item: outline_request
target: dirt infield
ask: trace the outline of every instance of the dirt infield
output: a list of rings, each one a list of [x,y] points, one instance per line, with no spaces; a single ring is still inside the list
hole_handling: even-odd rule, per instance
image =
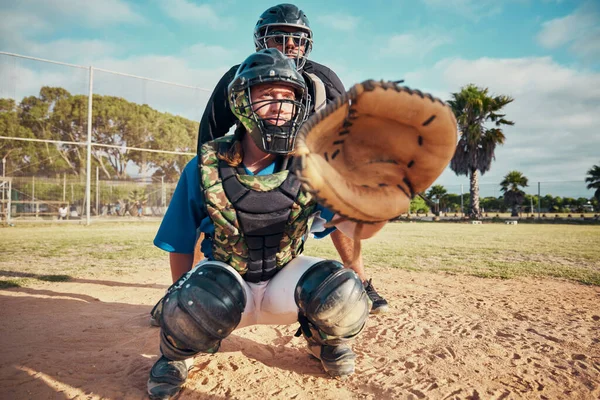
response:
[[[600,397],[600,288],[546,279],[498,280],[456,275],[409,272],[395,269],[373,268],[372,272],[377,289],[391,302],[391,312],[371,318],[355,347],[358,357],[356,374],[344,382],[328,379],[318,363],[304,351],[303,339],[292,337],[298,326],[257,326],[235,331],[223,344],[219,354],[198,356],[191,377],[180,397],[187,399],[247,399],[266,398],[289,399],[505,399],[520,398],[543,399],[594,399]],[[170,283],[165,263],[152,262],[142,271],[121,275],[100,272],[90,279],[77,279],[67,282],[44,282],[0,291],[1,341],[0,381],[5,399],[145,399],[146,378],[158,352],[158,329],[148,326],[148,312]]]

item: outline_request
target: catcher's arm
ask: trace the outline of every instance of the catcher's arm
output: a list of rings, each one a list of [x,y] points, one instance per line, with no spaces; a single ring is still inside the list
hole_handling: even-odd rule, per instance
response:
[[[386,221],[361,225],[359,230],[359,223],[345,219],[339,215],[336,214],[332,220],[334,222],[336,222],[334,226],[347,236],[355,240],[362,240],[367,239],[372,237],[383,228],[388,221]]]

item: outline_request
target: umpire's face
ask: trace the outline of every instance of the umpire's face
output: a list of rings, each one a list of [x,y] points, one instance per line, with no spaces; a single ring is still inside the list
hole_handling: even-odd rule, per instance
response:
[[[290,58],[294,59],[304,56],[307,42],[305,38],[306,33],[290,27],[284,26],[279,27],[272,27],[269,33],[270,38],[266,42],[267,47],[272,48],[276,48]],[[276,35],[277,32],[281,32],[281,35]],[[286,35],[283,33],[290,33],[290,35]]]

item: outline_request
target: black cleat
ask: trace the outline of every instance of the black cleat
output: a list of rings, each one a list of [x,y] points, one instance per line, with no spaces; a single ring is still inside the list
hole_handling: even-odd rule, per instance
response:
[[[335,345],[321,345],[317,343],[312,339],[308,339],[307,348],[309,354],[320,360],[324,369],[330,377],[340,380],[344,380],[354,373],[355,369],[355,363],[356,355],[349,346],[345,344]]]
[[[386,300],[378,294],[372,284],[371,279],[364,282],[365,290],[372,303],[372,307],[370,313],[370,314],[374,314],[383,313],[389,311],[389,306]]]
[[[178,394],[186,380],[188,376],[188,370],[184,361],[172,361],[161,355],[150,371],[150,377],[147,384],[148,394],[152,400],[167,400]]]

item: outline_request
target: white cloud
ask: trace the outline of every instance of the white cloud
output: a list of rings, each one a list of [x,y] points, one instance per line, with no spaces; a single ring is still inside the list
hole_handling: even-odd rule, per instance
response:
[[[591,58],[600,57],[600,12],[597,6],[590,2],[584,4],[572,13],[564,17],[553,19],[542,24],[542,28],[537,37],[538,42],[544,47],[550,49],[555,49],[567,45],[572,53],[585,58]]]
[[[102,27],[118,23],[139,23],[145,21],[142,17],[134,12],[127,3],[120,0],[87,1],[67,0],[23,0],[14,4],[0,4],[0,14],[3,18],[0,24],[0,50],[40,57],[48,57],[54,59],[68,58],[73,62],[74,57],[78,60],[85,59],[88,54],[94,52],[103,57],[106,52],[115,49],[100,40],[77,40],[63,39],[45,43],[31,41],[33,37],[45,39],[52,36],[54,30],[65,25],[72,26],[83,26]]]
[[[3,18],[0,27],[0,31],[4,34],[18,34],[16,33],[26,34],[35,33],[49,29],[49,24],[44,19],[39,16],[25,12],[16,10],[1,10]]]
[[[382,55],[394,57],[395,56],[407,57],[408,56],[421,58],[430,53],[438,47],[452,43],[452,40],[449,34],[442,34],[438,35],[433,33],[425,33],[421,34],[413,33],[403,34],[393,35],[388,39],[386,45],[379,51]]]
[[[217,29],[225,29],[231,26],[233,20],[219,16],[213,7],[208,4],[195,4],[187,0],[161,0],[160,5],[164,12],[170,17],[178,21],[186,23],[191,23],[199,25],[207,25],[212,28]]]
[[[127,23],[139,23],[144,21],[144,18],[133,10],[129,4],[122,0],[83,1],[77,0],[21,0],[17,7],[22,10],[26,10],[27,13],[46,21],[51,20],[57,23],[65,23],[64,18],[71,17],[71,23],[88,24],[98,27],[104,26],[108,24]]]
[[[4,51],[17,51],[20,49],[26,49],[29,42],[24,35],[32,35],[41,33],[45,33],[51,30],[50,24],[38,16],[17,10],[8,10],[0,8],[0,15],[2,15],[2,21],[0,24],[0,49]]]
[[[328,26],[336,30],[343,31],[351,31],[357,28],[360,20],[358,17],[353,16],[345,14],[338,13],[334,14],[320,15],[317,18],[318,23],[324,26]]]
[[[600,137],[597,133],[597,128],[600,124],[600,73],[580,71],[557,64],[549,57],[537,58],[498,59],[486,58],[467,60],[458,58],[442,60],[429,69],[416,71],[406,75],[409,86],[439,93],[445,93],[441,98],[448,99],[451,92],[459,91],[461,87],[469,83],[489,88],[491,93],[509,95],[516,100],[505,108],[506,118],[515,122],[514,127],[505,127],[506,144],[498,147],[496,153],[497,160],[492,165],[492,169],[482,177],[482,182],[498,183],[509,170],[520,170],[533,181],[568,180],[583,182],[585,171],[597,162]],[[458,181],[449,168],[439,180],[442,184]]]
[[[503,2],[499,2],[498,0],[422,0],[426,5],[432,9],[437,10],[449,11],[471,20],[478,21],[483,18],[492,16],[501,12]]]
[[[181,56],[187,58],[192,59],[196,59],[204,63],[207,60],[217,60],[221,63],[229,61],[236,55],[236,52],[222,46],[208,45],[204,43],[197,43],[185,49],[181,52]],[[237,60],[238,62],[241,60]]]
[[[60,61],[66,60],[77,63],[88,64],[94,59],[101,57],[107,57],[117,50],[117,46],[108,42],[100,40],[82,40],[60,39],[49,43],[29,42],[27,47],[28,51],[28,55]]]
[[[193,86],[212,88],[230,66],[230,65],[217,67],[208,69],[196,67],[180,56],[169,56],[149,54],[147,55],[136,56],[125,59],[119,59],[109,58],[96,60],[94,65],[100,68],[161,80]]]

